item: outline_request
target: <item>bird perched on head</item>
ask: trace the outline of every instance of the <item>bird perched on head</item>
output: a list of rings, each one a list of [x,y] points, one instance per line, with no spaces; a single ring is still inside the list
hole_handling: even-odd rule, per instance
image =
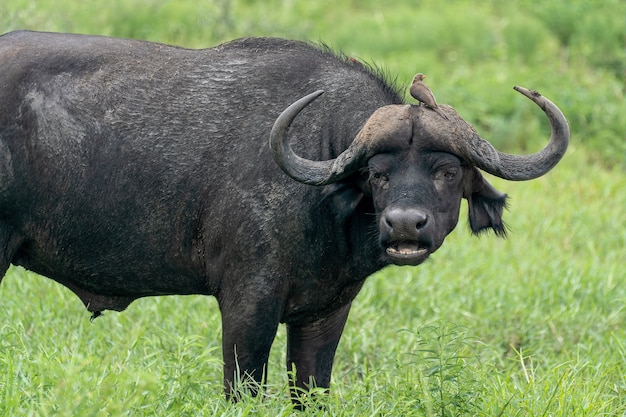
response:
[[[414,76],[410,89],[411,96],[428,107],[436,112],[442,117],[448,121],[448,118],[443,111],[439,108],[437,104],[434,96],[432,92],[423,82],[423,79],[427,77],[423,73],[419,73]]]

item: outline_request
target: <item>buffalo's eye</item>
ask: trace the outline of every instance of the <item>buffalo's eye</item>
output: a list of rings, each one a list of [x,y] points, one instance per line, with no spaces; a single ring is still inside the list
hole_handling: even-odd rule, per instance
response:
[[[374,187],[375,186],[376,186],[384,190],[388,189],[388,174],[386,174],[379,172],[371,172],[370,175],[370,181]]]
[[[444,172],[444,178],[447,180],[452,180],[456,177],[457,173],[456,171],[448,171]]]
[[[378,181],[388,181],[388,175],[378,172],[374,172],[371,174],[371,178]]]

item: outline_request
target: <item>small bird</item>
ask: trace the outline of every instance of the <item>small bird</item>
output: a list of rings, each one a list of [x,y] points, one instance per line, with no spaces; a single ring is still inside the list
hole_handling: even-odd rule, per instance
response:
[[[423,82],[423,79],[427,77],[423,73],[419,73],[414,76],[410,89],[411,96],[428,107],[436,112],[442,117],[448,121],[448,118],[443,111],[439,108],[437,104],[434,96],[432,92]]]

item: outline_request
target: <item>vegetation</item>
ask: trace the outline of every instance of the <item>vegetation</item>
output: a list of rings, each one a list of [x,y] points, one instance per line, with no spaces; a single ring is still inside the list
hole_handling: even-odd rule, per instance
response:
[[[493,144],[508,151],[531,152],[542,146],[549,130],[540,110],[510,89],[515,83],[541,91],[559,105],[570,121],[572,144],[562,163],[549,175],[531,182],[513,183],[492,179],[497,188],[511,194],[508,241],[489,236],[474,238],[461,223],[431,260],[418,268],[389,267],[370,278],[355,303],[337,354],[331,394],[317,396],[314,406],[297,415],[289,401],[284,369],[285,335],[281,327],[270,360],[268,393],[263,399],[247,398],[234,405],[222,400],[220,320],[215,300],[203,296],[138,299],[123,314],[109,313],[91,323],[82,303],[63,286],[14,266],[0,285],[0,416],[61,415],[101,416],[188,415],[261,416],[265,415],[392,416],[626,416],[626,234],[626,156],[624,84],[624,1],[522,0],[515,2],[344,0],[310,2],[291,0],[245,1],[111,0],[107,2],[11,0],[0,4],[0,32],[23,28],[88,33],[145,39],[193,47],[207,47],[235,37],[267,35],[322,41],[359,59],[383,66],[401,87],[407,86],[414,72],[424,72],[440,103],[450,103]]]
[[[591,2],[584,0],[522,0],[518,2],[451,0],[446,1],[326,0],[311,2],[291,0],[246,1],[118,0],[103,2],[11,0],[0,5],[0,30],[29,29],[100,34],[151,40],[189,47],[208,47],[237,37],[252,36],[277,36],[325,42],[358,58],[383,66],[405,87],[416,72],[424,72],[439,101],[453,105],[497,146],[512,149],[535,149],[547,123],[536,117],[535,109],[510,90],[515,83],[539,90],[556,101],[569,119],[575,144],[584,144],[593,158],[612,165],[623,163],[626,147],[624,136],[626,113],[624,98],[624,17],[626,6],[622,0]]]

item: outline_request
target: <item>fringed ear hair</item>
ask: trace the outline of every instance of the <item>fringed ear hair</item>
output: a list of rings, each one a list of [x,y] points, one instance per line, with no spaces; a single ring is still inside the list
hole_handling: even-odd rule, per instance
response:
[[[474,234],[479,234],[491,228],[499,237],[506,237],[507,232],[506,227],[502,219],[503,212],[507,205],[507,195],[497,190],[485,180],[478,169],[474,167],[474,177],[464,196],[468,202],[470,228]]]

